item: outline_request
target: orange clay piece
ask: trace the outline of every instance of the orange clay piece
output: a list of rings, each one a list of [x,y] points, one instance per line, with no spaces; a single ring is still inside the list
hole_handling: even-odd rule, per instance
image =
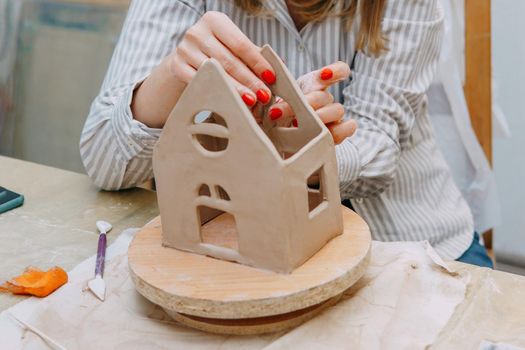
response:
[[[39,297],[44,297],[50,294],[68,281],[68,274],[61,268],[56,266],[45,272],[35,267],[27,267],[23,274],[5,282],[4,284],[0,285],[0,292],[10,292],[14,294],[22,294],[31,295]]]

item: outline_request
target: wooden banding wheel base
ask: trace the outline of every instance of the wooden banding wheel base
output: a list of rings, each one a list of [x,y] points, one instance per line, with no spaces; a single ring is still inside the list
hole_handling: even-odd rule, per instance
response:
[[[342,207],[345,233],[333,239],[305,263],[290,274],[281,274],[161,246],[162,228],[159,216],[137,233],[130,246],[128,256],[131,277],[139,293],[162,308],[175,319],[188,326],[210,332],[228,334],[253,334],[273,332],[296,326],[313,317],[338,301],[342,293],[356,282],[364,273],[369,261],[371,237],[367,224],[352,210]],[[215,219],[220,227],[227,230],[227,217],[219,217]],[[216,232],[211,221],[206,225],[210,232]]]

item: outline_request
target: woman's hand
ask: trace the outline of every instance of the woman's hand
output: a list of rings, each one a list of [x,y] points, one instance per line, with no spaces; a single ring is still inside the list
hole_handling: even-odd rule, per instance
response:
[[[338,144],[348,137],[352,136],[357,128],[357,123],[353,120],[342,121],[345,111],[343,104],[333,102],[334,98],[326,89],[333,84],[348,78],[350,74],[350,68],[345,62],[337,62],[322,69],[308,73],[298,79],[298,83],[306,97],[307,101],[318,114],[320,118],[328,128],[332,134],[335,143]],[[272,105],[268,112],[271,119],[276,120],[282,118],[293,120],[293,125],[297,127],[297,122],[294,118],[294,113],[290,106],[284,101],[280,101]]]
[[[170,69],[174,76],[185,83],[189,83],[202,63],[209,58],[216,58],[232,79],[234,84],[245,102],[251,107],[255,105],[256,99],[263,104],[268,103],[272,94],[265,83],[270,85],[274,83],[276,79],[272,67],[263,57],[260,53],[261,49],[250,41],[234,23],[225,14],[218,12],[206,12],[198,22],[186,32],[181,42],[170,58]]]
[[[271,66],[261,55],[261,49],[250,41],[234,23],[223,13],[210,11],[205,13],[196,24],[189,28],[174,52],[168,56],[164,60],[141,85],[135,92],[132,105],[134,117],[149,126],[156,127],[162,127],[185,87],[192,79],[201,65],[209,58],[215,58],[230,76],[232,82],[244,101],[249,107],[253,107],[258,101],[263,104],[270,102],[271,94],[270,90],[266,84],[270,85],[274,83],[276,79],[275,74]]]

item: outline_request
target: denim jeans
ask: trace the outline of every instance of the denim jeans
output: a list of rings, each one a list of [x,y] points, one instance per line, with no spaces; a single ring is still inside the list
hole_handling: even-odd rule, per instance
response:
[[[456,260],[462,262],[483,267],[493,268],[493,263],[486,250],[484,246],[480,244],[479,239],[479,235],[475,231],[473,240],[469,248]],[[342,204],[349,208],[353,210],[350,200],[347,199],[342,201]]]
[[[462,262],[483,267],[493,268],[493,263],[491,259],[488,255],[487,251],[484,246],[480,244],[479,240],[480,238],[478,233],[474,233],[474,237],[472,243],[468,249],[456,260]]]

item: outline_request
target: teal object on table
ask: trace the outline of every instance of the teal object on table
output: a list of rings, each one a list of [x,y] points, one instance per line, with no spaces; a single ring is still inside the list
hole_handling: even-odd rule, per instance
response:
[[[14,192],[8,190],[2,187],[0,187],[0,213],[2,213],[18,207],[22,205],[24,202],[24,196]]]

